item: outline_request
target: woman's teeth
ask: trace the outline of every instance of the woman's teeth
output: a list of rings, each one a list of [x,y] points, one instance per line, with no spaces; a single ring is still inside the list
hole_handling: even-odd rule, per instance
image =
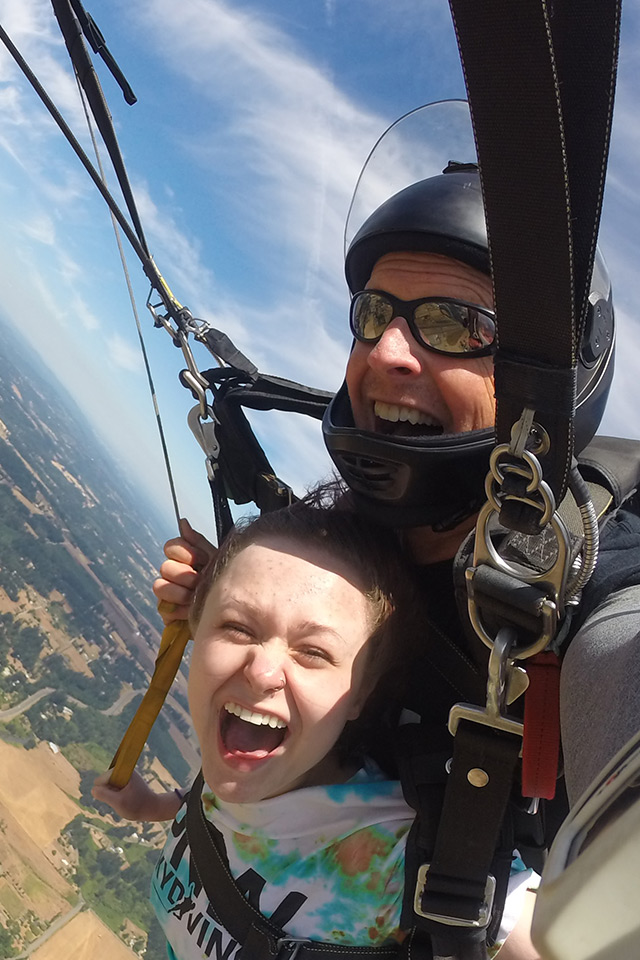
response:
[[[287,726],[285,722],[275,716],[249,710],[233,702],[224,703],[224,708],[227,712],[236,716],[245,721],[259,726],[263,725],[267,725],[275,729],[285,728]]]

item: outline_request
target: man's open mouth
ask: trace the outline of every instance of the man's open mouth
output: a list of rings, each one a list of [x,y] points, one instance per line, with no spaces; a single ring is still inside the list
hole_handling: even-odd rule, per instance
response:
[[[374,412],[376,419],[376,432],[386,435],[410,437],[431,436],[438,436],[444,433],[443,425],[433,417],[415,408],[374,401]]]
[[[272,714],[252,711],[233,702],[226,702],[220,714],[220,734],[224,748],[231,754],[246,756],[256,759],[261,759],[267,756],[280,746],[287,734],[288,728],[284,721]]]

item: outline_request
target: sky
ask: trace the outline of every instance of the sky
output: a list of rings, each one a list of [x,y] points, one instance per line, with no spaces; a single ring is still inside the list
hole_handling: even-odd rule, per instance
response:
[[[348,296],[343,270],[343,233],[352,193],[364,161],[378,137],[397,117],[427,102],[466,96],[447,0],[305,0],[180,0],[85,0],[139,101],[129,108],[100,60],[96,64],[113,117],[151,252],[178,300],[225,333],[264,372],[333,391],[341,384],[350,340],[347,324]],[[175,523],[129,298],[106,205],[9,55],[0,49],[0,311],[20,331],[68,390],[139,491],[140,499],[162,514],[160,536],[174,536]],[[636,303],[640,254],[640,121],[637,110],[640,45],[640,7],[630,1],[624,10],[616,108],[600,242],[612,279],[618,327],[617,372],[602,432],[640,438],[638,421],[640,342]],[[180,511],[211,536],[213,521],[202,455],[185,422],[194,400],[177,380],[184,363],[166,332],[155,328],[145,306],[149,286],[133,253],[126,253],[175,475]],[[0,0],[0,22],[24,55],[88,152],[92,149],[77,91],[49,0]],[[299,492],[331,470],[318,423],[291,415],[261,414],[252,419],[277,473]],[[196,360],[204,369],[213,365],[204,347],[194,345]]]

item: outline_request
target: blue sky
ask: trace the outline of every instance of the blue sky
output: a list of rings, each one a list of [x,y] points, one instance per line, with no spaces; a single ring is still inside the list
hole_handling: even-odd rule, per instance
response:
[[[349,202],[360,168],[378,135],[401,114],[433,99],[465,96],[446,0],[350,0],[245,2],[216,0],[85,0],[139,100],[128,108],[108,73],[98,68],[114,119],[152,253],[178,299],[228,334],[262,371],[332,390],[340,385],[349,344],[342,236]],[[0,205],[3,227],[0,239],[0,307],[61,379],[146,499],[166,515],[166,536],[173,535],[170,500],[128,298],[106,207],[48,115],[6,54],[0,55]],[[628,3],[624,16],[617,103],[601,241],[613,282],[619,329],[616,377],[604,432],[640,437],[637,417],[640,358],[636,296],[640,244],[638,178],[640,166],[640,122],[637,118],[640,17],[637,4]],[[154,329],[144,306],[149,287],[132,253],[129,261],[177,481],[181,511],[203,530],[212,532],[211,510],[200,451],[185,424],[192,397],[177,383],[182,360],[165,332]],[[48,0],[0,0],[0,19],[88,150],[90,146],[74,82]],[[256,421],[261,439],[279,474],[298,489],[329,472],[317,423],[282,415],[263,415]],[[198,362],[210,366],[205,349],[196,345]]]

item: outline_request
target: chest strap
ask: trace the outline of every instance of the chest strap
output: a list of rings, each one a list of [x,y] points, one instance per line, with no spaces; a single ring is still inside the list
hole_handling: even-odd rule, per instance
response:
[[[316,960],[327,955],[337,960],[393,960],[411,956],[417,960],[432,960],[431,951],[418,953],[410,946],[411,936],[406,938],[404,944],[373,948],[344,945],[300,939],[291,936],[256,909],[241,893],[231,874],[222,835],[204,815],[201,799],[204,780],[200,771],[188,795],[186,819],[191,861],[217,918],[235,940],[243,945],[233,960],[310,960]]]

